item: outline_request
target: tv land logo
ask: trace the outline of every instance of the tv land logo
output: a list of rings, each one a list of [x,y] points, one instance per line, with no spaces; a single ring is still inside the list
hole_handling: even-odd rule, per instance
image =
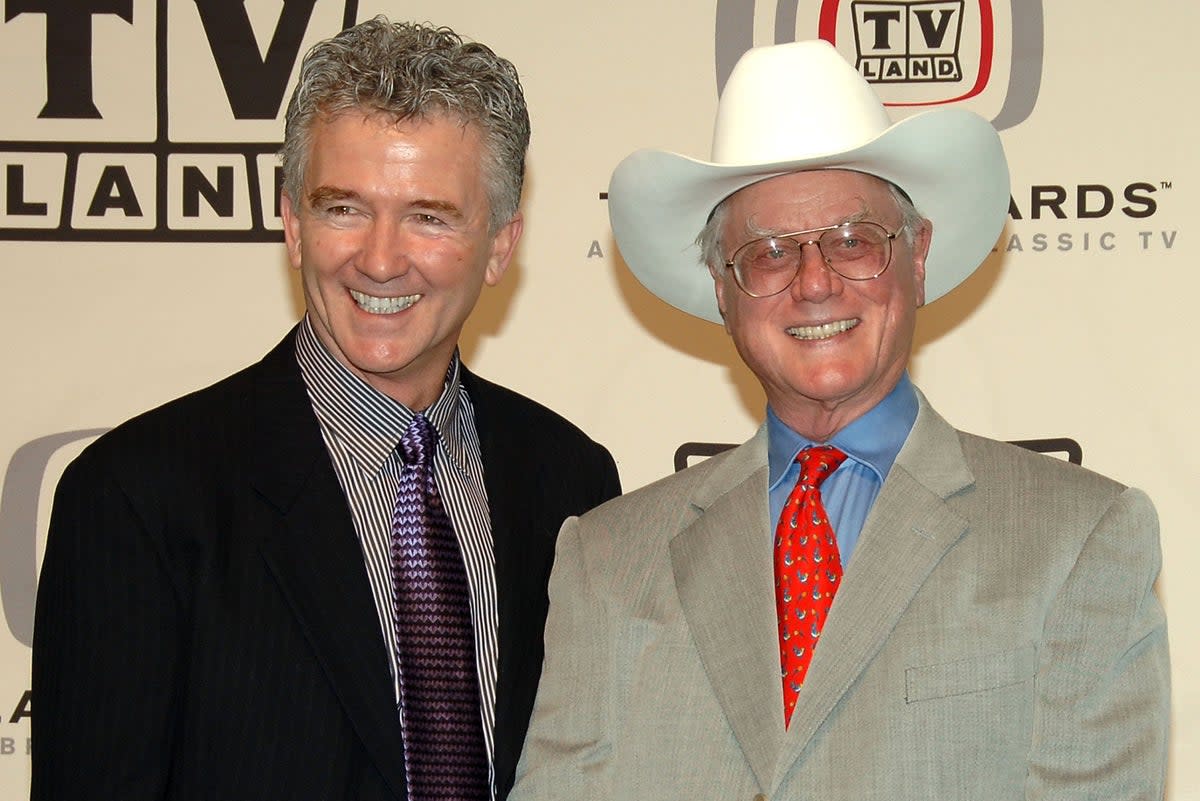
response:
[[[755,35],[756,28],[772,27],[771,43],[784,43],[800,39],[821,38],[833,43],[892,107],[925,107],[968,101],[978,104],[999,131],[1025,121],[1035,106],[1040,88],[1043,57],[1043,28],[1041,0],[1003,0],[1003,9],[994,7],[993,0],[781,0],[768,20],[757,10],[757,0],[717,0],[715,53],[717,89],[720,93],[737,59],[750,47],[770,43]]]
[[[37,545],[38,515],[43,486],[56,477],[49,474],[50,466],[57,455],[68,447],[81,447],[86,441],[104,434],[107,427],[63,432],[40,437],[19,447],[12,456],[0,487],[0,608],[9,631],[15,640],[31,647],[37,582]],[[736,443],[692,442],[681,443],[673,455],[673,468],[677,472],[699,461],[735,447]],[[1076,464],[1082,464],[1082,447],[1075,439],[1061,438],[1012,441],[1018,445],[1039,452],[1057,454]]]
[[[63,449],[102,434],[109,429],[100,428],[64,432],[40,437],[19,447],[11,458],[0,488],[0,604],[7,627],[15,640],[27,646],[32,644],[34,609],[37,580],[37,539],[39,505],[49,466],[54,458]]]
[[[860,73],[871,83],[912,83],[933,82],[956,83],[963,81],[963,71],[959,53],[963,25],[964,1],[952,2],[851,2],[851,9],[856,55],[855,64]],[[981,41],[990,41],[990,27],[982,32]]]
[[[275,155],[282,137],[282,114],[288,88],[306,47],[357,21],[358,0],[196,0],[186,3],[157,0],[6,0],[0,42],[9,68],[0,82],[5,114],[0,120],[0,240],[139,241],[281,241],[283,232],[278,217],[279,166]]]

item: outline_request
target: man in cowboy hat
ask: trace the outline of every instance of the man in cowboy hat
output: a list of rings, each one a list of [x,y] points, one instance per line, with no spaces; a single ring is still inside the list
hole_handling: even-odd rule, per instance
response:
[[[934,411],[906,374],[917,308],[955,288],[984,260],[1002,228],[1009,195],[1007,167],[998,136],[990,124],[965,110],[934,110],[893,125],[868,84],[824,41],[753,49],[737,64],[720,102],[711,163],[649,150],[633,154],[614,171],[609,196],[613,229],[626,262],[643,283],[671,305],[724,326],[766,392],[767,422],[748,443],[565,523],[551,580],[545,667],[512,799],[883,799],[1160,798],[1163,794],[1169,697],[1166,622],[1152,589],[1160,563],[1155,512],[1144,494],[1064,462],[957,431]]]

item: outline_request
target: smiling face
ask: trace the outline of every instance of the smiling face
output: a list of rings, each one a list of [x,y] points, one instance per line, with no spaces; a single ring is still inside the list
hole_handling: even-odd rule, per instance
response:
[[[506,270],[523,227],[519,214],[493,233],[489,229],[489,206],[482,164],[485,153],[480,132],[444,115],[395,123],[388,117],[351,112],[314,122],[301,198],[282,197],[285,238],[291,264],[300,271],[307,308],[317,336],[334,357],[371,385],[414,410],[425,410],[438,396],[462,328],[484,285],[495,285]]]
[[[932,230],[926,221],[909,243],[903,233],[893,240],[891,266],[876,279],[863,281],[846,280],[825,266],[815,246],[805,247],[802,265],[793,283],[778,295],[753,299],[738,288],[731,271],[722,266],[710,268],[725,326],[743,360],[757,376],[775,413],[790,427],[815,441],[824,441],[877,404],[891,391],[906,368],[912,343],[916,309],[924,302],[924,265]],[[768,233],[783,233],[818,228],[854,219],[877,222],[890,232],[900,227],[901,213],[885,182],[872,176],[844,170],[824,170],[793,173],[765,180],[740,190],[727,200],[720,240],[725,259],[744,243]]]

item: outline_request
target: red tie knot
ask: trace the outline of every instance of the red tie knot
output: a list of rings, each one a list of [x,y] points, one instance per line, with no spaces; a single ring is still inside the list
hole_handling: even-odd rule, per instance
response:
[[[820,486],[824,479],[838,468],[847,457],[845,453],[830,445],[822,445],[805,448],[797,455],[796,460],[801,469],[799,483],[811,486],[815,488]]]

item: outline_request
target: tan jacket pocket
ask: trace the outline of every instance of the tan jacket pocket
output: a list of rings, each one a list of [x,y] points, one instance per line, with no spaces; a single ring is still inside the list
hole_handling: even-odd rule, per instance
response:
[[[1015,650],[969,658],[947,663],[908,668],[905,672],[906,702],[911,703],[990,690],[1021,683],[1031,679],[1037,674],[1037,650],[1031,645]]]

